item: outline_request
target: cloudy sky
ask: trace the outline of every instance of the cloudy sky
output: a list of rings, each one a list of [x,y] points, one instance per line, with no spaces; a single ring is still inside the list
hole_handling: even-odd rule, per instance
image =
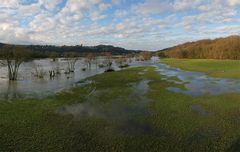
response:
[[[192,41],[204,38],[213,38],[240,34],[240,0],[1,0],[0,5],[0,42],[22,44],[43,44],[66,45],[76,45],[81,44],[86,45],[109,44],[124,47],[130,49],[135,49],[156,50],[164,48],[188,41]]]

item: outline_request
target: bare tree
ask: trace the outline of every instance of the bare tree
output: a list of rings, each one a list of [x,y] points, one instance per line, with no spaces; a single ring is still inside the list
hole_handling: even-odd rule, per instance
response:
[[[56,73],[56,75],[60,75],[61,74],[61,70],[59,61],[55,61],[55,65],[54,65],[53,69]]]
[[[69,52],[65,54],[65,57],[68,65],[67,70],[65,73],[71,73],[75,72],[75,65],[78,60],[79,60],[78,55],[77,53],[73,52]]]
[[[43,79],[47,72],[45,71],[43,67],[39,65],[35,65],[34,68],[34,72],[32,72],[32,75],[37,78],[42,79]]]
[[[151,52],[145,51],[143,52],[141,52],[140,55],[140,59],[144,61],[150,60],[152,57],[153,56]]]
[[[119,57],[116,61],[117,65],[118,63],[119,68],[124,68],[129,66],[128,63],[128,61],[126,57],[124,56]]]
[[[0,50],[0,59],[1,57],[0,63],[3,65],[8,67],[8,74],[9,80],[17,80],[18,76],[18,71],[21,64],[26,61],[30,59],[30,51],[29,51],[25,48],[21,46],[4,45]]]
[[[86,56],[85,61],[87,65],[88,69],[91,69],[92,64],[95,59],[96,61],[96,57],[95,54],[91,53],[90,53]]]
[[[106,65],[107,69],[106,71],[109,72],[107,71],[111,72],[109,71],[114,71],[112,68],[113,61],[111,52],[106,52],[105,54],[104,52],[105,58],[104,64]]]
[[[126,55],[126,60],[127,58],[128,63],[131,63],[133,58],[135,57],[135,54],[131,53],[130,55],[130,53]]]

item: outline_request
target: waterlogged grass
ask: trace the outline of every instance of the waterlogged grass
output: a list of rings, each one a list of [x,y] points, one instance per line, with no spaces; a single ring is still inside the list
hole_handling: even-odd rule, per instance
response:
[[[89,78],[86,84],[83,83],[69,91],[62,92],[54,96],[42,100],[32,99],[20,99],[9,102],[2,101],[0,104],[0,151],[98,151],[200,151],[239,151],[240,137],[240,132],[239,128],[240,122],[240,112],[239,108],[240,104],[240,94],[225,94],[218,96],[211,96],[193,97],[168,91],[166,87],[184,87],[160,79],[163,77],[152,67],[142,67],[140,68],[133,68],[118,72],[107,73]],[[148,87],[143,88],[140,84],[147,79]],[[193,104],[201,108],[198,110],[192,108]],[[202,114],[200,110],[204,110],[206,114]]]
[[[240,61],[238,60],[218,60],[200,59],[162,59],[161,62],[169,65],[175,67],[185,70],[193,71],[204,72],[214,77],[229,78],[240,78]]]

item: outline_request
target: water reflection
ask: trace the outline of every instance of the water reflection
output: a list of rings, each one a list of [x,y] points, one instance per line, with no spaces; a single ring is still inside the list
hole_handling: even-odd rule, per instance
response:
[[[7,78],[7,71],[6,67],[0,67],[0,98],[10,99],[20,97],[36,97],[40,98],[55,94],[56,93],[65,89],[68,89],[76,85],[76,83],[88,77],[96,75],[104,72],[105,68],[101,68],[93,66],[91,69],[87,69],[83,72],[83,68],[86,68],[86,64],[83,57],[76,63],[75,69],[75,73],[68,74],[64,74],[64,71],[67,65],[65,60],[60,58],[58,62],[54,62],[50,59],[46,59],[36,60],[29,62],[23,64],[20,69],[19,74],[19,80],[14,82],[9,82]],[[210,95],[218,95],[224,93],[240,92],[240,79],[230,79],[216,78],[210,77],[204,73],[194,72],[190,72],[168,66],[168,65],[158,63],[158,58],[154,58],[150,61],[134,61],[130,63],[130,67],[147,66],[155,66],[160,73],[160,74],[166,76],[161,79],[178,84],[183,84],[185,87],[185,89],[175,87],[171,87],[167,88],[168,90],[185,94],[193,96]],[[52,79],[47,75],[43,79],[39,79],[33,76],[34,69],[37,65],[41,65],[44,71],[49,71],[58,66],[62,74],[57,76]],[[114,62],[113,67],[116,70],[120,70]],[[142,75],[148,71],[143,71],[138,74]],[[175,77],[180,80],[173,80],[172,77]]]
[[[5,86],[7,86],[7,89],[4,97],[6,98],[4,99],[17,98],[18,96],[18,94],[16,88],[17,88],[16,85],[17,87],[17,82],[13,81],[9,81],[6,83],[9,83]]]
[[[240,92],[240,79],[215,78],[211,77],[204,73],[196,72],[190,72],[186,71],[176,68],[174,68],[164,64],[157,64],[156,66],[161,75],[163,75],[167,77],[168,78],[163,78],[167,81],[172,82],[179,84],[180,82],[175,80],[171,80],[172,77],[175,77],[180,80],[183,85],[184,83],[185,89],[175,87],[171,87],[167,88],[168,90],[193,96],[212,95],[219,95],[225,93],[229,93]]]
[[[75,72],[68,74],[63,74],[67,66],[66,60],[60,58],[58,62],[54,62],[50,59],[42,59],[24,63],[21,66],[19,70],[19,77],[18,81],[13,82],[9,82],[7,76],[7,67],[0,67],[0,98],[11,99],[11,98],[24,97],[28,98],[29,97],[35,97],[40,98],[52,95],[65,89],[68,89],[76,85],[76,83],[83,79],[102,73],[107,69],[101,68],[93,64],[91,69],[82,70],[86,67],[86,63],[83,58],[76,62],[75,68]],[[35,69],[37,67],[41,67],[39,68],[46,72],[43,79],[36,78],[34,75]],[[61,74],[51,79],[48,72],[58,66]],[[138,66],[145,66],[152,65],[152,61],[146,62],[138,62],[134,61],[130,65],[131,67]],[[117,65],[113,63],[112,67],[116,70],[120,70]],[[100,64],[103,59],[98,59]]]
[[[110,90],[95,91],[92,95],[88,97],[84,103],[77,104],[69,106],[65,106],[60,108],[56,110],[56,113],[63,115],[72,115],[75,121],[81,120],[82,118],[89,117],[104,119],[111,122],[116,122],[113,124],[116,124],[115,129],[121,133],[125,135],[134,135],[138,134],[142,135],[145,134],[160,137],[164,134],[143,120],[148,117],[155,112],[148,106],[151,101],[146,95],[150,89],[149,86],[150,80],[143,80],[136,83],[131,83],[127,85],[132,89],[129,95],[123,96],[119,96],[114,99],[103,105],[100,101],[101,95]]]

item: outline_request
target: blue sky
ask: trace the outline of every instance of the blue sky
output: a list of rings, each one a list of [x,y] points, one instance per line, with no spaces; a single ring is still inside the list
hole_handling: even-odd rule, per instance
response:
[[[1,0],[0,7],[0,42],[20,44],[41,44],[64,45],[90,45],[107,44],[124,47],[130,49],[156,50],[176,45],[188,41],[193,41],[201,39],[223,37],[230,35],[240,35],[240,0]]]

